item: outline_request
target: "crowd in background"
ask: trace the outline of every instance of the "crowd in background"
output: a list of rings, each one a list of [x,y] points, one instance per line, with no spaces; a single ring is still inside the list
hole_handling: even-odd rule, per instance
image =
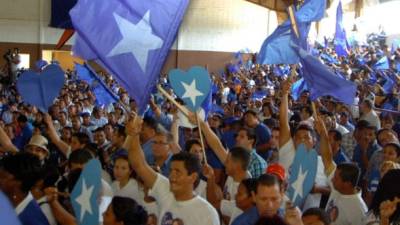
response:
[[[101,220],[103,224],[158,224],[162,225],[231,224],[236,225],[253,224],[312,224],[337,225],[400,224],[400,210],[397,206],[400,198],[400,147],[398,138],[400,131],[399,77],[396,65],[400,58],[400,49],[391,49],[387,46],[370,45],[353,48],[348,57],[337,57],[333,48],[318,46],[311,52],[340,76],[357,84],[357,94],[352,105],[346,105],[329,96],[318,99],[313,108],[310,98],[310,91],[306,89],[299,90],[292,87],[300,78],[298,68],[291,72],[288,65],[256,65],[252,57],[236,58],[221,73],[211,73],[212,95],[205,122],[200,122],[204,139],[205,151],[202,147],[198,128],[187,125],[177,107],[159,94],[153,95],[143,116],[132,116],[136,109],[135,101],[107,74],[99,73],[107,86],[119,97],[120,101],[109,105],[96,105],[96,97],[87,83],[80,81],[75,71],[66,70],[66,84],[48,112],[41,112],[35,107],[25,104],[15,88],[15,79],[2,85],[0,100],[0,189],[10,200],[22,224],[77,224],[69,196],[86,163],[93,158],[99,159],[102,166],[102,198],[112,198],[111,203],[103,207]],[[291,167],[300,144],[319,153],[317,171],[312,191],[305,197],[302,205],[294,206],[286,195]],[[377,71],[374,66],[384,56],[389,58],[390,70]],[[159,83],[175,98],[166,75],[161,75]],[[189,114],[189,120],[196,124],[196,114]],[[385,84],[389,78],[394,82],[389,86]]]

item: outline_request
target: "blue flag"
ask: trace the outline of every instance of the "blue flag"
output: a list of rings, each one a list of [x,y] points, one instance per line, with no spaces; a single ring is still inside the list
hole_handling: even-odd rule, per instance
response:
[[[119,84],[127,90],[130,96],[134,98],[136,102],[140,113],[143,113],[150,97],[152,88],[155,84],[171,47],[175,39],[176,34],[180,25],[189,2],[189,0],[154,0],[150,1],[136,0],[127,1],[119,0],[80,0],[70,12],[73,24],[78,36],[74,45],[73,50],[75,54],[85,59],[97,59],[112,74]]]
[[[4,222],[5,224],[10,225],[21,225],[20,221],[18,219],[14,209],[11,205],[7,197],[0,191],[0,220]]]
[[[73,27],[69,13],[69,12],[74,6],[77,2],[79,0],[52,0],[51,5],[51,18],[50,25],[51,27],[67,29],[73,29]]]
[[[75,66],[77,73],[77,74],[80,79],[85,81],[90,85],[91,89],[96,97],[96,105],[100,106],[102,105],[106,105],[106,106],[112,103],[120,101],[119,100],[119,99],[107,86],[104,82],[94,71],[88,64],[81,65],[76,63]]]
[[[277,28],[264,42],[257,57],[257,62],[260,64],[295,64],[299,62],[299,58],[294,49],[290,45],[291,40],[296,39],[295,34],[293,33],[290,20],[288,20],[281,24]],[[325,11],[326,5],[326,1],[316,0],[307,0],[299,10],[295,14],[296,19],[300,34],[301,38],[301,47],[306,48],[304,45],[310,28],[311,22],[319,20],[323,18]]]
[[[385,75],[384,77],[386,78],[386,81],[382,88],[385,94],[387,94],[392,93],[393,89],[394,88],[396,83],[395,82],[395,81],[390,78],[391,77]]]
[[[42,70],[44,67],[48,65],[48,62],[44,60],[39,60],[35,62],[35,66],[38,70]]]
[[[85,166],[71,194],[71,201],[75,214],[77,221],[79,225],[99,225],[99,207],[98,200],[100,196],[101,190],[101,166],[100,162],[96,159],[91,159]]]
[[[289,176],[288,183],[287,195],[294,205],[301,208],[306,198],[312,189],[313,185],[314,185],[317,171],[318,161],[318,153],[313,149],[307,150],[304,144],[301,144],[297,149],[291,168],[291,172]]]
[[[396,50],[400,47],[400,41],[399,39],[395,39],[394,41],[393,39],[391,50],[391,54],[394,54]]]
[[[304,50],[298,47],[297,47],[302,66],[301,70],[303,70],[303,76],[310,90],[311,98],[313,101],[319,97],[328,95],[334,97],[339,100],[347,104],[353,104],[356,93],[357,87],[353,82],[344,79],[334,74],[327,66],[322,64],[318,59],[312,56]]]
[[[342,5],[341,1],[340,1],[337,8],[336,23],[336,29],[334,41],[335,50],[338,56],[347,56],[348,54],[348,45],[347,41],[346,32],[343,25],[343,14]]]
[[[291,90],[293,99],[296,101],[300,98],[301,93],[307,90],[308,90],[307,84],[306,83],[304,79],[305,78],[302,78],[294,83],[293,82],[292,88]]]
[[[378,70],[388,70],[389,68],[389,62],[387,57],[385,56],[383,57],[377,62],[373,65],[373,69]]]

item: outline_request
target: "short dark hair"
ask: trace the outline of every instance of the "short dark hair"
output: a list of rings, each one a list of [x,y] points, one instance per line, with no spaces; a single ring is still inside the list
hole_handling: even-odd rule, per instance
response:
[[[118,125],[114,127],[114,133],[115,131],[118,135],[119,136],[127,137],[126,136],[126,131],[124,126]]]
[[[362,102],[369,108],[373,108],[374,107],[374,103],[369,99],[366,99]]]
[[[88,134],[81,132],[76,133],[72,134],[72,137],[76,137],[80,143],[81,144],[85,144],[85,145],[89,143],[90,143],[90,139],[88,135]]]
[[[92,153],[87,150],[81,149],[77,149],[79,150],[72,151],[70,155],[68,161],[70,166],[72,163],[77,164],[85,164],[89,161],[94,158],[92,154]]]
[[[325,225],[330,225],[331,223],[331,219],[330,219],[328,214],[322,209],[318,208],[309,208],[304,212],[302,216],[303,218],[307,216],[314,216],[318,217],[319,220]]]
[[[275,185],[279,187],[280,191],[281,189],[281,185],[279,179],[278,180],[277,176],[269,174],[262,174],[257,180],[256,186],[255,193],[257,193],[257,190],[259,186],[269,186],[267,187],[275,186]]]
[[[185,147],[185,151],[188,152],[189,152],[193,145],[197,144],[197,145],[201,146],[201,144],[200,140],[196,139],[191,139],[187,141],[186,140]]]
[[[241,130],[245,131],[247,136],[249,140],[254,140],[252,146],[254,147],[257,143],[257,138],[255,129],[245,127],[241,127],[239,130],[239,131],[243,131]]]
[[[26,116],[21,114],[17,117],[17,122],[24,123],[28,122],[28,120]]]
[[[294,134],[296,134],[298,131],[303,130],[307,131],[311,133],[312,136],[314,131],[309,125],[305,124],[300,124],[295,130]]]
[[[99,127],[93,131],[96,133],[99,132],[104,132],[104,128],[103,127]]]
[[[313,111],[311,107],[309,106],[304,106],[301,108],[301,112],[303,110],[309,114],[310,116],[313,115]]]
[[[334,134],[333,136],[335,141],[337,141],[341,142],[342,140],[342,135],[339,131],[335,129],[331,129],[330,131],[329,129],[329,133],[333,133]]]
[[[143,124],[150,128],[155,130],[156,131],[158,127],[158,123],[157,122],[154,118],[150,117],[144,117],[143,120]]]
[[[358,166],[356,164],[352,163],[342,163],[338,165],[337,168],[340,172],[339,175],[343,181],[344,182],[349,182],[355,187],[357,186],[360,176],[360,170]]]
[[[30,153],[26,152],[22,152],[14,155],[9,155],[2,159],[0,168],[4,170],[13,175],[15,179],[21,182],[21,191],[24,193],[28,193],[33,186],[34,186],[37,181],[41,179],[41,174],[42,170],[41,163],[38,157]]]
[[[251,192],[255,192],[256,190],[257,183],[257,179],[255,178],[248,178],[243,180],[242,180],[241,184],[243,184],[246,189],[246,194],[247,192],[248,196],[251,196]]]
[[[124,225],[145,225],[147,221],[148,214],[145,209],[141,206],[134,200],[130,198],[114,196],[112,200],[111,204],[116,220],[124,223]]]
[[[247,170],[248,167],[250,162],[250,154],[248,150],[242,147],[234,147],[230,150],[230,154],[232,158],[236,161],[239,161],[243,170]]]
[[[189,175],[195,173],[199,176],[201,172],[201,166],[199,158],[196,155],[188,153],[189,152],[179,152],[171,157],[171,162],[178,161],[180,161],[184,163],[185,168],[187,171]]]

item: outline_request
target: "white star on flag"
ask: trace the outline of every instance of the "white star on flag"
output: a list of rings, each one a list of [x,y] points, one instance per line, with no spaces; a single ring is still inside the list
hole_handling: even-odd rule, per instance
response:
[[[303,169],[301,165],[300,164],[299,172],[296,181],[292,183],[292,188],[294,189],[294,193],[292,201],[294,201],[299,195],[302,199],[304,197],[303,194],[303,187],[304,181],[308,173],[308,171],[303,171]]]
[[[82,184],[82,191],[80,195],[80,196],[75,199],[80,205],[81,206],[80,215],[80,221],[82,221],[86,212],[90,213],[88,214],[93,214],[91,205],[90,201],[94,188],[94,186],[92,186],[88,188],[88,186],[86,186],[85,179],[83,179]]]
[[[181,82],[184,87],[185,91],[184,96],[183,94],[182,98],[190,98],[194,106],[196,105],[196,97],[205,95],[197,89],[196,88],[196,80],[193,80],[191,84],[189,86],[187,83],[183,82]]]
[[[141,20],[135,25],[129,21],[115,13],[113,14],[123,38],[119,42],[110,52],[106,57],[111,57],[127,53],[131,53],[136,59],[142,71],[145,73],[148,59],[149,51],[154,50],[161,48],[164,42],[161,38],[157,36],[152,33],[152,28],[150,22],[150,11],[147,11]]]

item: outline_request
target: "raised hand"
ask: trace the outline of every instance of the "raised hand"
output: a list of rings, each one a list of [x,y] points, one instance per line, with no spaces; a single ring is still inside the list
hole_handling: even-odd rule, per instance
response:
[[[134,136],[138,135],[141,131],[142,130],[142,126],[143,120],[139,116],[135,116],[131,115],[127,123],[126,124],[126,133],[129,135]]]
[[[385,201],[380,204],[380,215],[382,219],[389,219],[393,214],[396,211],[397,205],[400,201],[400,199],[396,197],[393,201],[389,200]]]

